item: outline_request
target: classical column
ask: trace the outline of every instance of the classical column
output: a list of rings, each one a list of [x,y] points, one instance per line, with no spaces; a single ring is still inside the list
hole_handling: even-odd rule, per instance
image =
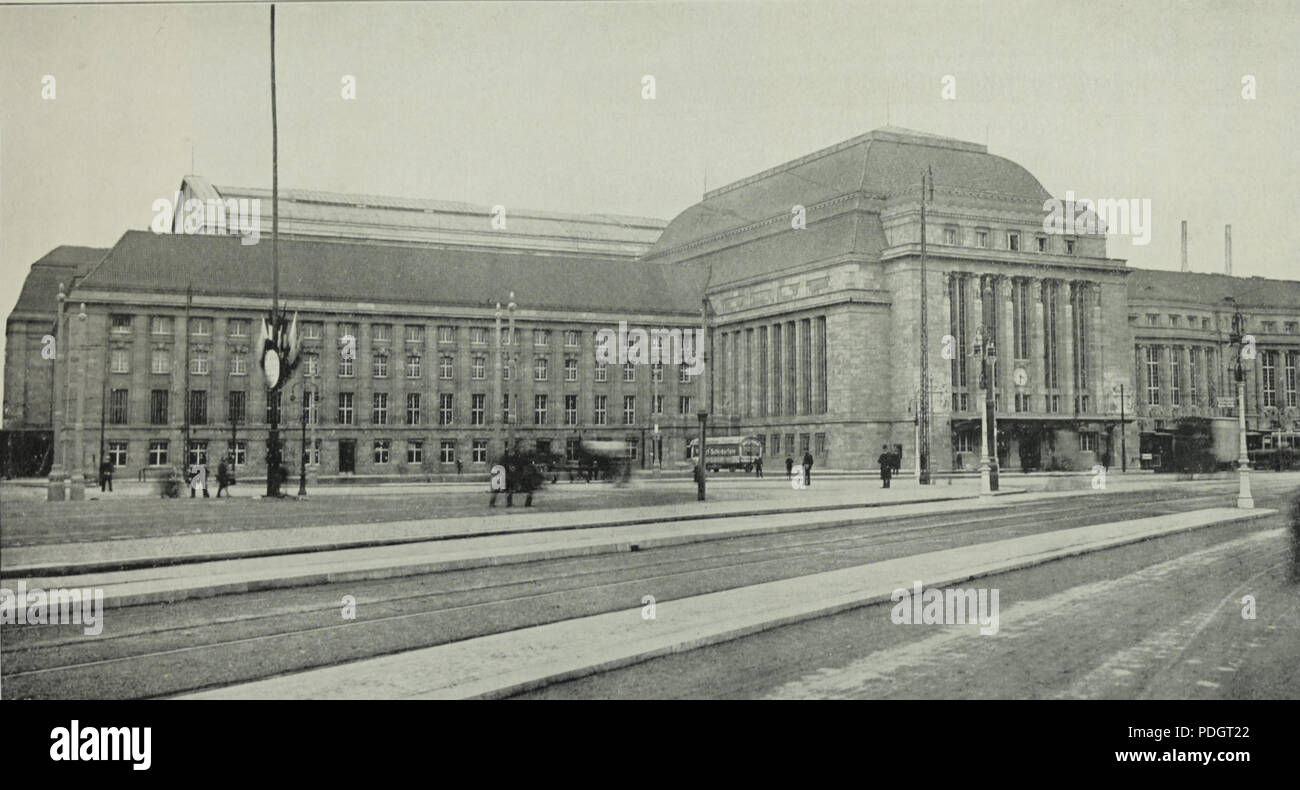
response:
[[[1044,412],[1047,407],[1046,370],[1044,324],[1044,309],[1043,300],[1046,281],[1040,278],[1030,278],[1030,298],[1033,304],[1033,316],[1031,320],[1030,343],[1030,359],[1032,363],[1029,372],[1033,397],[1033,411]]]
[[[1014,345],[1013,302],[1013,279],[1004,275],[998,275],[995,280],[995,299],[998,311],[999,380],[1002,397],[1002,411],[1008,413],[1015,412],[1015,387],[1013,377],[1016,360]]]
[[[1074,367],[1075,356],[1074,352],[1075,330],[1073,318],[1073,306],[1076,283],[1071,281],[1061,283],[1065,288],[1058,290],[1058,326],[1057,330],[1058,348],[1062,351],[1058,367],[1062,404],[1062,413],[1073,415],[1077,410],[1075,406]]]

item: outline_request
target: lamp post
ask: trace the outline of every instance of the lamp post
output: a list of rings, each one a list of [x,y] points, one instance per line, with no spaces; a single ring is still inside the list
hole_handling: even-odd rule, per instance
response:
[[[78,367],[76,373],[77,383],[74,391],[76,400],[75,412],[76,418],[74,429],[74,454],[69,466],[71,476],[69,494],[69,500],[84,500],[85,475],[84,470],[84,430],[86,358],[86,319],[85,304],[81,303],[77,318],[81,331],[77,333],[72,332],[68,334],[80,334],[80,347],[76,354],[76,363]]]
[[[298,497],[303,497],[307,496],[306,485],[306,467],[310,457],[307,443],[308,403],[308,398],[310,394],[305,381],[293,384],[290,396],[290,403],[294,402],[300,394],[302,399],[300,411],[301,441],[300,468]]]
[[[980,359],[980,385],[985,394],[981,408],[981,424],[980,497],[990,497],[998,489],[998,485],[994,463],[990,456],[990,451],[991,435],[995,436],[995,422],[992,384],[991,365],[996,362],[997,356],[996,345],[992,328],[979,327],[972,345],[972,354]]]
[[[1234,376],[1237,384],[1237,392],[1239,432],[1239,449],[1238,468],[1239,488],[1236,506],[1241,509],[1254,509],[1254,503],[1249,481],[1249,461],[1247,449],[1245,408],[1245,359],[1254,359],[1253,338],[1245,334],[1245,316],[1241,313],[1232,297],[1226,297],[1225,301],[1233,307],[1232,331],[1229,337],[1229,346],[1235,350]]]
[[[519,405],[516,390],[521,373],[519,365],[518,339],[515,332],[515,312],[517,305],[514,292],[511,290],[506,308],[508,319],[507,337],[510,345],[515,347],[510,356],[510,370],[511,374],[507,391],[507,396],[513,407],[507,411],[507,451],[512,452],[516,449],[515,425],[519,416]]]
[[[919,327],[920,341],[920,397],[918,401],[918,431],[920,442],[917,462],[920,469],[918,483],[923,485],[930,484],[931,478],[929,458],[930,446],[931,416],[928,337],[927,270],[926,214],[927,193],[932,200],[933,194],[932,172],[928,169],[922,174],[920,204],[920,323]]]
[[[61,369],[57,352],[60,344],[69,344],[69,339],[64,327],[64,307],[67,299],[64,284],[60,282],[57,303],[55,333],[55,356],[51,380],[53,391],[52,449],[53,459],[48,479],[47,492],[47,501],[63,501],[66,495],[64,486],[65,472],[66,441],[65,408],[67,381],[66,370],[68,362],[66,355],[62,368],[63,376],[60,375]]]

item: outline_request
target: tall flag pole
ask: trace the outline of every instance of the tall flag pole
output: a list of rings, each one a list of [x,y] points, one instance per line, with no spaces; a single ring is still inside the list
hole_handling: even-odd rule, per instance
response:
[[[922,174],[920,217],[920,390],[918,397],[920,447],[917,462],[920,466],[919,484],[925,485],[931,483],[930,466],[930,390],[928,354],[927,275],[926,215],[927,189],[932,191],[932,172],[928,171]]]
[[[273,182],[272,253],[273,287],[270,328],[271,340],[274,341],[279,321],[278,215],[278,135],[275,54],[275,5],[270,6],[270,68],[273,164]],[[281,464],[278,423],[279,408],[268,408],[269,431],[267,449],[267,497],[278,497],[280,493],[279,469]],[[261,349],[264,372],[268,381],[268,404],[279,397],[279,359],[273,350],[275,377],[271,376],[266,363],[267,352],[265,339]]]

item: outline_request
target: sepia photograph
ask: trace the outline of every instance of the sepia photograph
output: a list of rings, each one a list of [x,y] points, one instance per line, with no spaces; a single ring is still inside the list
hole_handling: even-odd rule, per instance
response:
[[[1064,718],[1090,699],[1139,703],[1092,762],[1250,762],[1252,742],[1240,717],[1143,707],[1171,701],[1257,702],[1300,698],[1300,262],[1297,246],[1300,8],[1289,2],[702,0],[694,2],[175,2],[0,5],[0,309],[4,310],[0,479],[0,697],[7,701],[262,700],[335,700],[943,700],[955,716],[992,701],[1052,701]],[[48,732],[49,761],[116,760],[150,771],[149,733],[87,714]]]

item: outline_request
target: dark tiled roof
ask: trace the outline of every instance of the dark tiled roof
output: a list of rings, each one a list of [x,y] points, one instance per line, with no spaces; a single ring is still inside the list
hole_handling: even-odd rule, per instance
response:
[[[26,313],[48,315],[52,320],[57,308],[58,287],[61,282],[70,288],[75,278],[85,274],[108,253],[109,249],[74,246],[60,246],[48,253],[32,265],[12,313]]]
[[[304,298],[431,305],[481,305],[506,299],[512,290],[521,309],[538,309],[696,313],[705,283],[699,268],[571,256],[375,244],[281,239],[279,247],[281,295],[288,301]],[[257,244],[245,246],[234,236],[173,235],[129,230],[83,283],[96,289],[181,294],[189,283],[197,295],[269,297],[272,286],[272,241],[267,234]]]
[[[707,193],[704,200],[682,212],[669,223],[649,255],[658,256],[685,244],[778,215],[788,215],[793,205],[809,206],[857,191],[893,196],[919,192],[921,172],[933,167],[936,184],[1040,202],[1051,197],[1034,176],[1018,164],[988,153],[985,146],[887,126]]]
[[[1159,270],[1131,269],[1127,284],[1129,303],[1168,299],[1195,301],[1210,307],[1222,306],[1225,298],[1230,296],[1241,306],[1291,307],[1300,312],[1300,281],[1278,280],[1255,277],[1240,277],[1216,274]]]

